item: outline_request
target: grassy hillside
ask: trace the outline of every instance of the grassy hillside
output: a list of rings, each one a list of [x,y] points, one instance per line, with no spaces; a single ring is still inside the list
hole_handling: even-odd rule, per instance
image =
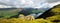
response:
[[[32,20],[27,20],[28,18],[26,20],[21,18],[16,18],[6,19],[2,19],[1,17],[0,22],[1,23],[60,23],[60,4],[58,5],[57,5],[50,9],[49,12],[42,16],[50,16],[45,18],[46,19],[40,18]],[[13,13],[12,11],[11,13]],[[53,13],[53,14],[52,15],[52,13]],[[3,15],[3,14],[2,13],[2,15]]]
[[[46,19],[51,21],[55,23],[60,23],[60,4],[53,7],[50,12],[53,12],[51,13],[52,16],[51,17],[48,17]],[[52,13],[54,13],[52,14]]]

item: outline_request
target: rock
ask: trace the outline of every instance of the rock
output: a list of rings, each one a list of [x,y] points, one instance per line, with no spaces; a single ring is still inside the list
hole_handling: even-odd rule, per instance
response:
[[[35,18],[31,15],[23,16],[25,15],[21,14],[20,13],[19,18],[26,20],[34,20]]]

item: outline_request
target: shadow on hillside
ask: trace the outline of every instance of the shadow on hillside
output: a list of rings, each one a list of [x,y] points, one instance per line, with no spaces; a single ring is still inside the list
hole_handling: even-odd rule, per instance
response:
[[[51,10],[57,7],[58,6],[60,6],[58,5],[56,6],[55,6],[52,8],[48,10],[38,17],[35,19],[42,18],[47,19],[45,18],[50,17],[56,14],[51,11]]]

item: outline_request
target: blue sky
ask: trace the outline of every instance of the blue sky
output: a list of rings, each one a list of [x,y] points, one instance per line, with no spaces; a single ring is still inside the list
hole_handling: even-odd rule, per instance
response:
[[[31,7],[38,8],[42,8],[46,6],[53,7],[55,5],[60,4],[60,0],[0,0],[0,5],[3,5],[6,7],[7,6],[13,7],[12,6],[19,8]],[[1,6],[1,7],[2,7],[3,6]]]

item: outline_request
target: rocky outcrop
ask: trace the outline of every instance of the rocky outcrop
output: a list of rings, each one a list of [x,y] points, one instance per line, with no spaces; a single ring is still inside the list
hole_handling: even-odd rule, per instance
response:
[[[26,20],[34,20],[35,18],[31,15],[23,16],[25,15],[21,14],[20,13],[19,18]]]

